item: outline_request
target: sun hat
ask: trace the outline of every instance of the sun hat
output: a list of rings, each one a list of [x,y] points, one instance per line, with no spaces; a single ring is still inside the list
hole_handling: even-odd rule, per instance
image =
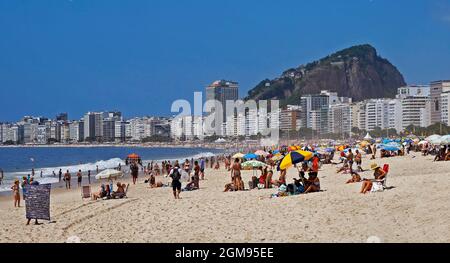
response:
[[[371,164],[371,170],[377,170],[375,169],[379,168],[381,167],[376,164],[377,163],[372,163],[374,164]]]

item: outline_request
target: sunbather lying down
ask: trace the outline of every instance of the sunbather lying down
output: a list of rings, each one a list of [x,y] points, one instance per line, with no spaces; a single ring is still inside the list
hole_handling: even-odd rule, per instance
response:
[[[243,189],[244,183],[241,178],[240,183],[241,187],[242,185],[241,189],[238,189],[234,183],[229,183],[225,185],[224,192],[241,191],[245,190]]]

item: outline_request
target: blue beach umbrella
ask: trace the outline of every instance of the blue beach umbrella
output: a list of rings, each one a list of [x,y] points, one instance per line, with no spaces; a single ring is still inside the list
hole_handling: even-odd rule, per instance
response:
[[[246,155],[245,154],[244,159],[250,160],[251,159],[256,159],[259,157],[257,155],[253,153],[250,153]]]

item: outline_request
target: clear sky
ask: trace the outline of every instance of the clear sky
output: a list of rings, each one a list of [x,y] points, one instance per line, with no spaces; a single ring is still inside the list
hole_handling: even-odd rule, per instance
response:
[[[0,0],[0,121],[16,121],[24,115],[41,115],[52,117],[59,112],[68,112],[71,119],[78,119],[86,111],[121,110],[126,117],[148,115],[168,115],[173,101],[177,99],[193,99],[193,91],[204,91],[204,86],[217,79],[229,79],[240,82],[242,96],[263,79],[276,77],[284,70],[314,60],[350,45],[368,43],[374,45],[382,56],[388,58],[404,75],[409,84],[420,84],[439,79],[450,79],[450,0],[311,0],[307,1],[295,0],[146,0]]]

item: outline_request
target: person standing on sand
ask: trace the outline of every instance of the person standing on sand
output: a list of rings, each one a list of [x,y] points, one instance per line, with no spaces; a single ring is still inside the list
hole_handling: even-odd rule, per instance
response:
[[[35,176],[35,172],[34,168],[32,168],[31,175],[33,178]]]
[[[97,164],[96,166],[96,174],[100,173],[99,172],[99,168]]]
[[[133,160],[133,162],[130,166],[131,173],[133,184],[135,185],[137,181],[139,172],[139,168],[137,164]]]
[[[180,181],[181,177],[181,174],[179,170],[180,169],[179,166],[174,166],[174,168],[170,171],[169,176],[170,177],[172,178],[172,184],[173,194],[175,199],[181,199],[180,196],[181,189],[182,185]]]
[[[20,195],[19,180],[16,179],[13,186],[11,187],[12,193],[13,191],[14,203],[14,207],[20,207]]]
[[[62,169],[60,169],[59,172],[59,182],[61,182],[62,178]]]
[[[77,177],[78,187],[81,187],[82,183],[82,173],[80,169],[77,174]]]
[[[201,180],[204,180],[205,170],[205,159],[203,158],[201,158],[200,163],[200,172]]]
[[[193,167],[194,173],[194,186],[198,189],[199,189],[200,173],[200,167],[197,160],[196,162],[195,160],[194,165],[194,169]]]
[[[88,176],[87,174],[88,178],[88,182],[90,186],[91,183],[91,172],[92,171],[88,170]]]
[[[71,173],[70,175],[69,170],[67,170],[67,171],[64,175],[64,179],[66,187],[66,189],[71,189]]]
[[[232,182],[235,188],[235,191],[239,191],[244,190],[244,186],[242,185],[241,184],[242,179],[241,178],[241,169],[242,169],[239,158],[236,158],[231,170],[231,176]]]

